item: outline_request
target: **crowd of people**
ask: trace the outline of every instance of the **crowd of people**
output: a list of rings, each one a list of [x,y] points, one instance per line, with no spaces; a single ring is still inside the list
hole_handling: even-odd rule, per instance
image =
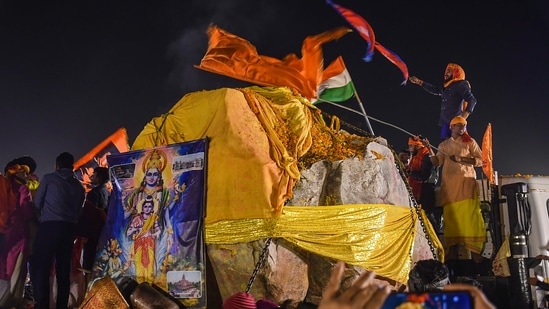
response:
[[[37,309],[50,309],[53,302],[56,308],[68,308],[69,299],[71,269],[75,266],[73,262],[73,252],[76,238],[81,237],[88,245],[84,245],[82,271],[89,271],[93,265],[97,243],[106,215],[106,209],[109,193],[105,186],[109,179],[108,168],[96,167],[91,179],[95,187],[86,194],[84,187],[73,171],[74,157],[71,153],[63,152],[55,158],[55,171],[44,175],[40,178],[35,174],[36,162],[31,156],[24,156],[10,161],[5,167],[4,172],[0,177],[0,308],[27,308],[25,296],[25,286],[29,278],[32,285],[33,298],[30,305]],[[56,286],[55,301],[49,301],[52,294],[51,277],[54,269]]]

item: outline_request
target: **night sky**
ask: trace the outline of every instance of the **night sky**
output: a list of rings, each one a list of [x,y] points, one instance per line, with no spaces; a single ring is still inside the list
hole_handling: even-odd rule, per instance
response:
[[[71,151],[77,159],[119,128],[127,128],[130,145],[148,121],[166,112],[186,93],[225,87],[242,87],[250,84],[196,69],[207,48],[206,28],[212,23],[251,42],[260,54],[281,58],[290,53],[300,55],[301,43],[306,36],[320,33],[348,23],[323,0],[274,0],[234,1],[230,0],[160,1],[0,1],[0,66],[1,166],[17,156],[31,155],[38,161],[38,176],[53,170],[56,154]],[[370,22],[380,43],[400,56],[407,65],[410,73],[434,84],[441,84],[444,68],[449,61],[463,66],[479,104],[469,119],[469,132],[480,144],[487,124],[492,123],[494,168],[501,175],[528,174],[549,176],[549,139],[546,135],[549,112],[547,77],[549,70],[549,4],[546,0],[474,1],[334,1],[356,12]],[[413,133],[428,137],[434,145],[438,144],[440,97],[430,95],[415,84],[401,85],[402,73],[378,52],[369,63],[362,61],[367,44],[354,32],[323,46],[326,65],[339,55],[343,56],[368,115]],[[384,137],[395,150],[406,148],[408,135],[393,127],[370,120],[375,135]],[[324,103],[317,107],[363,130],[367,129],[364,117]],[[352,98],[344,105],[359,110],[356,100]]]

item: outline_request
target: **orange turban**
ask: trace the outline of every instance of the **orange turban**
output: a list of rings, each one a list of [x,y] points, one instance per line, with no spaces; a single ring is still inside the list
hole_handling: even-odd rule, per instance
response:
[[[456,116],[451,120],[450,125],[450,127],[456,124],[460,124],[467,125],[467,121],[464,117],[460,116]]]
[[[30,168],[26,165],[15,164],[7,168],[6,174],[9,176],[9,175],[13,175],[19,172],[26,172],[27,174],[30,173]]]
[[[409,137],[408,141],[408,145],[411,146],[424,146],[419,137],[415,136],[411,137]]]

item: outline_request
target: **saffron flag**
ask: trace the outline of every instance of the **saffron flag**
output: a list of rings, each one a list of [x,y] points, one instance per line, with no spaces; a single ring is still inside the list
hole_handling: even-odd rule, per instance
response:
[[[295,90],[305,97],[310,100],[317,96],[316,89],[322,79],[323,61],[322,44],[340,38],[352,29],[341,27],[305,38],[302,45],[302,58],[298,58],[295,54],[289,54],[281,60],[263,55],[259,55],[255,47],[248,41],[213,25],[208,28],[209,43],[207,51],[197,68],[263,86],[288,87]]]
[[[495,177],[492,164],[493,160],[492,153],[492,128],[490,122],[488,124],[483,137],[481,150],[482,160],[482,168],[483,172],[486,176],[490,183],[490,184],[494,184],[494,177]]]
[[[76,176],[83,184],[86,190],[87,191],[91,190],[92,186],[90,177],[93,173],[94,167],[107,167],[107,156],[113,154],[127,152],[129,149],[127,133],[125,128],[120,128],[105,139],[75,162],[74,169]]]
[[[325,101],[336,102],[342,102],[351,98],[355,93],[355,88],[350,75],[341,56],[339,56],[323,71],[323,79],[318,88],[319,98]],[[317,100],[313,103],[317,103],[322,102]]]
[[[403,80],[402,84],[406,84],[409,76],[407,66],[403,60],[395,53],[386,48],[378,42],[377,43],[373,29],[365,19],[351,10],[334,3],[330,0],[327,0],[327,3],[332,6],[335,10],[339,12],[342,17],[355,29],[359,32],[360,36],[367,42],[367,51],[365,56],[363,59],[368,62],[371,60],[374,53],[374,48],[386,58],[400,69],[403,75],[404,80]]]

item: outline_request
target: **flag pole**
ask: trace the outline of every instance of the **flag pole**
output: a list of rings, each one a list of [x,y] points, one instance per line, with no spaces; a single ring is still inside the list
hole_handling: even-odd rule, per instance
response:
[[[367,115],[365,109],[357,92],[355,88],[354,90],[354,94],[361,109],[362,113],[364,117],[369,130],[372,136],[375,136]]]
[[[414,134],[402,128],[387,122],[381,120],[371,116],[368,116],[356,110],[340,104],[319,98],[317,100],[321,102],[324,102],[335,106],[349,111],[357,114],[360,115],[366,116],[367,118],[394,128],[401,131],[410,136],[416,136],[416,134]]]

